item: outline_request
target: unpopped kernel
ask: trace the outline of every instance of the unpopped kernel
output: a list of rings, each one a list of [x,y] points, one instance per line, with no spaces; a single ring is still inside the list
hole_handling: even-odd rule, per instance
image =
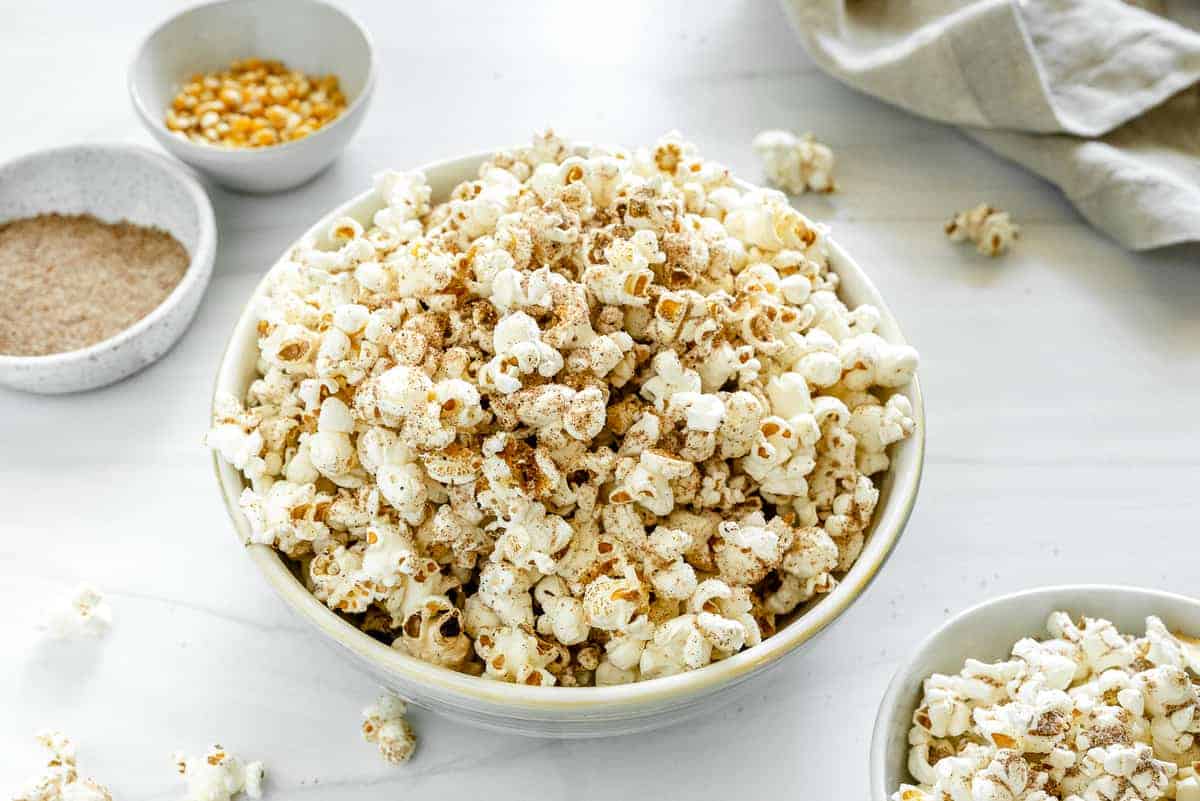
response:
[[[902,785],[892,801],[1008,801],[1153,801],[1164,798],[1193,801],[1200,787],[1195,773],[1200,757],[1200,652],[1172,634],[1158,617],[1147,617],[1144,637],[1121,635],[1109,620],[1085,618],[1076,622],[1065,612],[1053,612],[1047,620],[1048,639],[1022,639],[1013,646],[1010,660],[988,664],[969,658],[958,675],[934,674],[925,680],[923,697],[912,719],[908,768],[918,786]]]
[[[914,432],[913,408],[902,392],[917,368],[917,352],[879,336],[880,311],[871,306],[848,307],[839,296],[824,229],[792,208],[778,191],[743,187],[676,133],[647,148],[575,148],[548,131],[520,150],[498,153],[436,206],[423,174],[386,172],[376,178],[378,209],[369,220],[341,219],[294,249],[258,300],[258,376],[244,397],[218,397],[208,444],[247,478],[241,501],[253,542],[270,546],[296,562],[311,592],[355,626],[410,656],[489,679],[535,685],[591,686],[666,676],[721,660],[772,635],[780,618],[831,591],[860,554],[878,500],[877,477],[889,467],[888,448]]]

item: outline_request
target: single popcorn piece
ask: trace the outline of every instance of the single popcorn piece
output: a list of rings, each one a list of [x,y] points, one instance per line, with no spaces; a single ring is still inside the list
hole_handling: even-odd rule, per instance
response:
[[[338,219],[298,245],[269,275],[255,303],[256,373],[244,395],[218,397],[206,443],[246,479],[239,505],[247,521],[248,544],[270,547],[287,558],[314,597],[351,624],[404,655],[492,681],[575,687],[633,682],[695,669],[752,647],[833,589],[863,551],[886,472],[898,444],[920,432],[906,389],[918,368],[916,351],[880,335],[881,312],[871,305],[849,306],[839,294],[825,227],[792,208],[782,191],[744,186],[676,132],[644,148],[576,147],[548,131],[526,146],[487,158],[472,177],[437,199],[420,171],[377,174],[372,214]],[[779,174],[822,192],[832,189],[832,153],[814,141],[791,138],[775,163]],[[403,753],[406,729],[396,722],[388,741]],[[1181,744],[1182,733],[1158,726],[1158,738]],[[1154,651],[1178,665],[1165,640]]]
[[[1139,638],[1121,634],[1109,620],[1088,618],[1077,621],[1064,612],[1052,612],[1047,621],[1048,640],[1022,639],[1011,648],[1012,659],[991,664],[968,658],[958,675],[935,674],[925,680],[921,702],[913,716],[908,767],[916,785],[901,785],[892,801],[1013,801],[1153,801],[1170,797],[1182,801],[1200,797],[1195,771],[1200,750],[1194,741],[1200,732],[1200,672],[1188,667],[1185,642],[1155,617],[1146,618],[1146,634]]]
[[[767,179],[771,184],[793,194],[802,194],[809,190],[826,193],[835,191],[836,185],[832,175],[835,163],[834,154],[829,147],[817,141],[811,133],[799,137],[786,130],[767,130],[758,134],[753,141],[753,147],[763,164]]]
[[[61,732],[47,731],[37,735],[38,742],[50,752],[51,757],[41,775],[30,780],[12,797],[12,801],[113,801],[113,797],[108,789],[91,778],[81,779],[78,774],[76,759],[76,749],[74,743]]]
[[[362,732],[364,739],[368,742],[376,744],[383,758],[390,764],[397,765],[408,761],[415,751],[417,742],[415,734],[405,716],[407,711],[406,704],[394,694],[384,692],[374,704],[364,710]]]
[[[219,745],[212,745],[203,757],[190,757],[178,751],[174,757],[177,769],[187,785],[185,801],[230,801],[241,793],[250,798],[261,798],[265,772],[262,762],[244,762]]]
[[[996,209],[986,204],[981,204],[975,208],[958,213],[945,226],[945,234],[954,242],[970,241],[975,242],[979,254],[997,257],[1006,252],[1019,237],[1020,228],[1012,222],[1008,213]]]
[[[80,584],[71,592],[70,596],[55,603],[43,621],[39,623],[39,628],[52,638],[60,639],[97,638],[103,636],[112,625],[112,610],[104,596],[90,584]]]

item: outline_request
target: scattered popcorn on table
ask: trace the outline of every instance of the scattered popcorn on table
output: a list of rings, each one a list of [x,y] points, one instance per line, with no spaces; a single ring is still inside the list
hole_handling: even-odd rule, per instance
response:
[[[811,133],[799,137],[786,130],[768,130],[760,133],[754,138],[752,145],[762,162],[769,183],[792,194],[802,194],[809,190],[824,193],[833,192],[837,188],[832,173],[835,163],[834,154],[829,147],[817,141]]]
[[[178,751],[174,757],[177,768],[187,785],[186,801],[230,801],[241,792],[247,797],[257,799],[262,797],[262,787],[265,776],[264,766],[260,761],[245,763],[219,745],[213,745],[203,757],[189,757]]]
[[[580,153],[548,131],[526,148],[495,155],[437,206],[421,173],[384,173],[375,180],[381,207],[369,221],[339,219],[272,272],[258,305],[259,371],[244,398],[219,398],[207,443],[247,478],[240,504],[250,524],[250,542],[272,546],[296,564],[312,593],[347,621],[409,656],[489,679],[538,685],[588,686],[635,681],[703,667],[762,641],[795,610],[833,590],[863,549],[892,445],[914,433],[913,409],[902,391],[918,367],[916,350],[879,337],[877,308],[845,306],[829,263],[825,229],[793,209],[780,191],[738,188],[723,166],[704,159],[676,133],[640,150],[595,147]],[[377,709],[365,731],[398,759],[412,750],[409,729]]]
[[[45,619],[39,623],[39,628],[47,633],[50,637],[58,639],[73,639],[87,637],[100,637],[108,631],[112,622],[112,610],[102,594],[90,585],[82,584],[76,587],[69,598],[61,599],[50,609]]]
[[[390,693],[382,694],[375,704],[364,710],[362,732],[364,738],[367,742],[375,743],[384,759],[391,764],[400,764],[408,761],[415,751],[417,743],[416,736],[406,718],[406,704],[396,696]]]
[[[1011,219],[1007,212],[1000,211],[986,204],[982,204],[972,209],[958,213],[945,226],[945,232],[952,242],[960,242],[969,240],[975,243],[980,254],[996,257],[1007,251],[1019,236],[1020,229]]]
[[[13,797],[11,801],[112,801],[112,795],[108,789],[91,778],[81,780],[78,775],[76,763],[76,751],[74,743],[60,732],[43,732],[37,736],[38,741],[51,753],[51,757],[42,774],[29,782]]]
[[[1147,617],[1144,637],[1122,636],[1108,620],[1084,618],[1076,623],[1066,612],[1053,612],[1047,622],[1049,640],[1024,639],[1013,645],[1011,660],[990,664],[968,659],[959,675],[934,674],[924,681],[924,696],[912,719],[908,770],[919,786],[904,785],[891,797],[895,801],[1152,801],[1163,798],[1194,801],[1200,798],[1200,667],[1184,641],[1171,634],[1157,617]]]

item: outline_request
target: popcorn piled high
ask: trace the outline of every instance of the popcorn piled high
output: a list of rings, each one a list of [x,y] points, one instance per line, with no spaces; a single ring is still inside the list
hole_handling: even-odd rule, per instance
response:
[[[112,625],[112,609],[102,594],[89,584],[79,584],[72,592],[70,597],[62,599],[51,607],[45,619],[39,622],[38,627],[50,637],[56,639],[98,638],[104,635]]]
[[[986,204],[982,204],[972,209],[961,212],[945,224],[944,229],[947,236],[954,242],[970,241],[975,242],[979,254],[997,257],[1006,252],[1019,236],[1020,228],[1012,222],[1008,213],[996,209]]]
[[[376,703],[364,710],[362,732],[364,739],[368,742],[376,744],[382,757],[391,764],[400,764],[409,760],[415,751],[417,743],[416,736],[405,716],[407,711],[406,704],[396,696],[390,693],[382,694]]]
[[[832,173],[835,162],[834,154],[828,146],[820,142],[810,133],[800,137],[786,130],[767,130],[757,134],[751,145],[761,160],[769,183],[793,194],[802,194],[810,190],[822,193],[834,192],[837,188]]]
[[[60,732],[43,732],[36,738],[51,754],[51,758],[41,776],[32,780],[13,797],[13,801],[112,801],[110,790],[91,779],[80,779],[77,773],[75,744]]]
[[[178,751],[174,757],[178,771],[188,785],[185,801],[229,801],[243,791],[247,797],[257,799],[262,797],[262,787],[265,776],[263,764],[259,762],[244,763],[219,745],[213,745],[203,757],[189,757]]]
[[[969,658],[958,676],[935,674],[924,681],[924,696],[913,717],[908,768],[919,787],[903,785],[892,801],[1148,801],[1164,798],[1200,801],[1200,651],[1170,633],[1158,617],[1147,617],[1144,637],[1122,636],[1108,620],[1084,618],[1078,624],[1065,612],[1053,612],[1047,622],[1050,640],[1024,639],[1014,644],[1010,661],[987,664]]]
[[[493,679],[537,685],[615,684],[693,670],[755,644],[775,631],[777,619],[831,589],[858,557],[877,502],[876,476],[889,467],[888,446],[913,433],[912,407],[901,393],[917,367],[917,352],[880,337],[875,307],[847,308],[837,295],[838,275],[829,269],[825,233],[772,190],[738,188],[724,169],[672,134],[647,149],[593,148],[582,156],[549,132],[527,148],[498,154],[436,206],[422,174],[388,172],[377,177],[378,208],[369,227],[344,218],[272,272],[258,311],[259,374],[244,399],[220,397],[207,442],[249,480],[241,501],[255,541],[295,559],[314,595],[361,629],[419,659]]]

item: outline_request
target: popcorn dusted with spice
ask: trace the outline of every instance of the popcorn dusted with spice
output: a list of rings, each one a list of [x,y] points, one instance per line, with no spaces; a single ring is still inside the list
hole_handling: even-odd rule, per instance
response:
[[[185,801],[229,801],[241,793],[250,798],[261,798],[265,772],[262,762],[244,763],[219,745],[213,745],[203,757],[189,757],[178,751],[174,757],[177,769],[187,785]]]
[[[58,639],[73,639],[87,637],[95,638],[104,635],[112,625],[112,609],[102,594],[89,584],[81,584],[72,591],[70,597],[62,599],[51,608],[45,620],[38,626],[51,637]]]
[[[1171,634],[1157,617],[1148,617],[1144,637],[1123,636],[1108,620],[1085,618],[1076,623],[1066,612],[1054,612],[1047,621],[1049,640],[1022,639],[1013,646],[1011,660],[989,664],[969,658],[958,675],[936,674],[925,680],[923,698],[913,717],[908,768],[919,786],[903,785],[892,801],[941,801],[948,798],[970,801],[1153,801],[1164,798],[1189,801],[1199,789],[1195,769],[1200,760],[1200,664],[1184,640]]]
[[[753,141],[753,148],[762,161],[768,182],[792,194],[802,194],[807,191],[832,192],[837,187],[832,175],[835,159],[832,149],[817,141],[811,133],[800,137],[786,130],[767,130],[758,134]]]
[[[862,551],[891,446],[914,433],[913,409],[901,393],[917,369],[916,351],[878,336],[879,310],[842,303],[823,228],[794,210],[779,191],[744,188],[675,133],[643,149],[595,148],[578,152],[550,132],[518,151],[497,154],[437,205],[422,174],[388,172],[375,180],[380,208],[369,220],[343,219],[298,246],[272,274],[258,303],[259,374],[243,399],[219,399],[208,443],[248,478],[241,502],[254,541],[293,558],[312,593],[351,623],[409,656],[485,678],[541,686],[615,684],[697,669],[754,645],[777,630],[777,619],[832,590]],[[403,752],[403,726],[389,736]]]
[[[996,257],[1007,251],[1019,236],[1019,227],[1012,222],[1008,213],[996,209],[986,204],[981,204],[975,208],[958,213],[944,227],[946,235],[954,242],[970,241],[974,242],[980,254]]]
[[[364,739],[368,742],[376,744],[383,758],[391,764],[400,764],[410,760],[416,748],[416,736],[406,719],[406,704],[396,696],[389,693],[382,694],[375,704],[364,710],[362,732]]]
[[[37,735],[38,742],[51,752],[51,757],[41,775],[30,781],[14,795],[12,801],[113,801],[109,790],[92,779],[79,779],[76,763],[76,751],[74,743],[61,733],[48,731]]]

